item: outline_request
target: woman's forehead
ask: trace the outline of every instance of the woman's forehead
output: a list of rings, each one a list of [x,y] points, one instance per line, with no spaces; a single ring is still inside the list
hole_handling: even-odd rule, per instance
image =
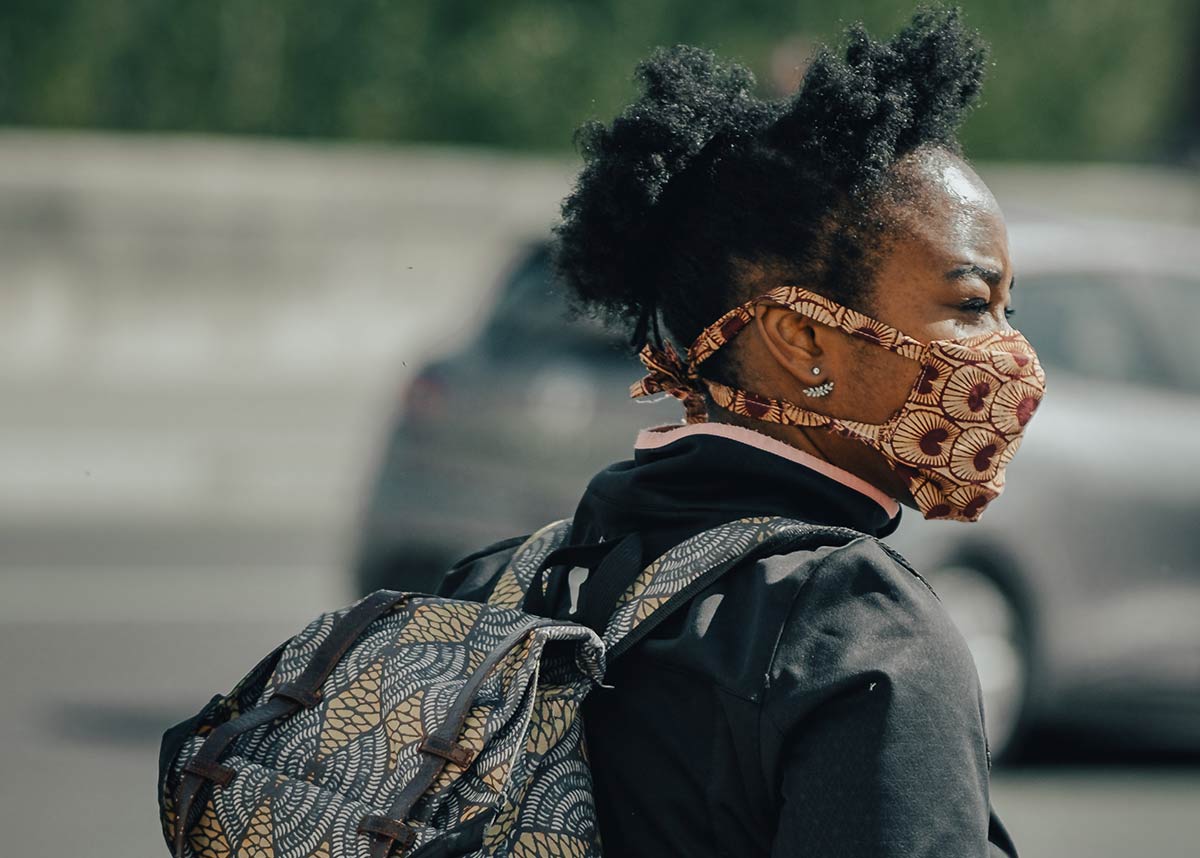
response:
[[[893,198],[898,203],[920,211],[932,207],[955,206],[999,213],[999,206],[991,190],[970,164],[958,155],[946,149],[937,147],[923,147],[907,154],[897,161],[893,168],[894,177],[898,180]]]
[[[968,262],[1007,269],[1009,255],[1007,229],[1000,207],[986,184],[966,162],[951,153],[936,150],[912,155],[899,165],[908,192],[896,201],[897,228],[889,255],[903,255],[907,264],[924,262],[934,266]]]
[[[961,158],[943,149],[921,151],[911,162],[911,169],[928,185],[928,189],[937,192],[939,196],[965,206],[998,210],[998,205],[992,193],[983,180],[968,163]]]

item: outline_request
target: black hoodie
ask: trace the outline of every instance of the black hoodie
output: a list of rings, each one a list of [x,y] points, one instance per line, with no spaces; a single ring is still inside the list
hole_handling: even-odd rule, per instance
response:
[[[967,646],[928,584],[869,536],[886,536],[900,524],[897,504],[855,477],[754,430],[719,424],[692,424],[641,430],[632,459],[616,462],[592,477],[574,515],[570,545],[609,541],[635,531],[642,537],[644,566],[675,544],[700,531],[749,514],[777,515],[860,530],[865,536],[848,544],[767,557],[736,565],[610,665],[605,682],[584,701],[584,721],[605,856],[804,856],[808,858],[916,858],[1017,855],[1007,833],[989,805],[989,769],[978,677]],[[439,592],[461,598],[484,599],[521,538],[514,536],[455,563]],[[566,589],[557,587],[549,614],[565,617]]]

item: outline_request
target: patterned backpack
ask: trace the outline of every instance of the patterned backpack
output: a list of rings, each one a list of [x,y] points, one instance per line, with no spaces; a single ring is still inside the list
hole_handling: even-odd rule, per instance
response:
[[[521,609],[531,587],[542,590],[544,560],[569,537],[571,519],[552,522],[529,536],[515,551],[486,604],[382,589],[345,608],[322,614],[267,656],[226,695],[216,695],[198,714],[164,733],[158,785],[161,824],[174,858],[424,858],[456,856],[599,856],[601,851],[579,707],[592,686],[602,681],[606,662],[631,646],[687,599],[747,555],[759,556],[851,541],[865,534],[768,515],[734,520],[690,537],[652,562],[618,598],[602,638],[586,625],[536,616]]]

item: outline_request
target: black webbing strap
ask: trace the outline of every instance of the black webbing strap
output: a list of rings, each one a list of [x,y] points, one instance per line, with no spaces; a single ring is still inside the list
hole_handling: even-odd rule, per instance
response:
[[[640,533],[635,531],[622,538],[600,564],[580,589],[579,604],[576,616],[581,623],[588,626],[602,636],[620,598],[643,570],[643,542]]]
[[[220,758],[236,738],[260,726],[291,715],[302,708],[311,708],[320,701],[321,687],[338,662],[372,622],[390,611],[406,598],[407,594],[390,590],[379,590],[360,601],[336,622],[326,639],[321,642],[305,670],[295,682],[282,685],[268,701],[217,727],[209,735],[194,756],[185,764],[177,795],[177,814],[175,844],[175,858],[182,858],[187,833],[187,820],[200,789],[210,780],[225,786],[233,776],[232,770],[219,764]]]
[[[544,557],[531,581],[521,605],[523,611],[539,616],[549,616],[564,573],[571,568],[579,566],[590,570],[596,568],[618,543],[612,541],[563,546],[553,550]],[[550,582],[543,593],[543,585],[548,577]]]
[[[559,601],[557,597],[563,585],[563,572],[574,567],[586,567],[590,573],[580,589],[577,610],[568,618],[588,626],[601,635],[620,597],[643,569],[643,545],[641,535],[633,531],[620,539],[560,547],[549,553],[542,561],[531,583],[522,606],[526,612],[541,616],[563,616],[554,610]],[[551,578],[544,594],[542,582],[547,575]]]

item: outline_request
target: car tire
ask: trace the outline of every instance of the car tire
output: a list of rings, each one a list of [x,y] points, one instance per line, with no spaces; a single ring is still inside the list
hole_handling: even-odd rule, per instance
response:
[[[984,721],[993,762],[1010,761],[1015,757],[1028,728],[1030,699],[1034,669],[1033,649],[1027,612],[1012,588],[1000,576],[976,563],[955,563],[939,569],[935,580],[937,592],[952,619],[966,640],[975,662],[984,698]]]

